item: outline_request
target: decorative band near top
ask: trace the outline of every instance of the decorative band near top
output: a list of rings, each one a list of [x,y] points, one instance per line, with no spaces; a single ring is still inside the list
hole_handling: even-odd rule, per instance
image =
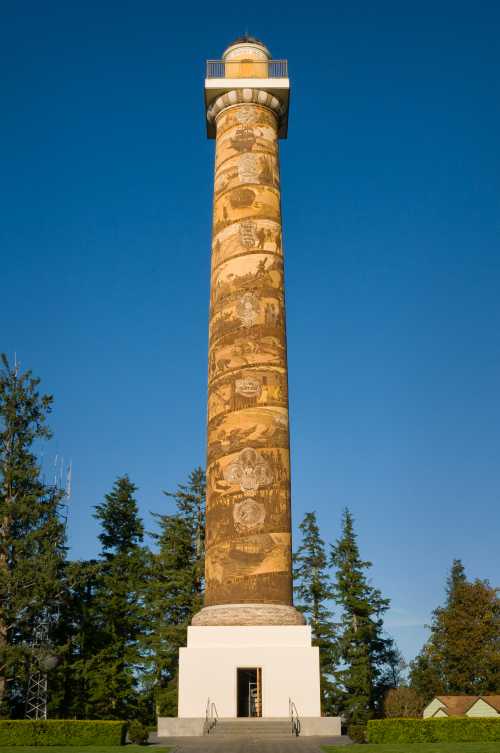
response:
[[[276,97],[269,93],[263,90],[251,88],[244,88],[242,89],[237,89],[227,92],[216,99],[207,112],[207,119],[211,122],[215,122],[216,117],[224,110],[232,106],[240,104],[249,104],[251,103],[263,106],[273,111],[280,117],[284,114],[285,109]]]

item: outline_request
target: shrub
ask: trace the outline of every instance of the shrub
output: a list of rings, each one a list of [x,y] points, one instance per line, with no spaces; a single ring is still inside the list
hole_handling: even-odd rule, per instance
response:
[[[369,743],[409,743],[424,742],[428,743],[443,742],[500,742],[500,718],[485,718],[449,717],[451,718],[427,719],[392,719],[372,720],[368,722],[367,738]]]
[[[63,745],[67,746],[90,745],[124,745],[127,725],[124,721],[81,720],[0,720],[0,746],[42,746]]]
[[[406,687],[399,687],[401,688],[390,689],[386,695],[384,701],[384,716],[391,718],[421,718],[425,704],[423,699],[414,689]]]
[[[138,720],[133,720],[130,724],[128,730],[128,737],[131,742],[138,744],[144,744],[148,741],[149,735],[149,731],[148,727]]]
[[[353,742],[360,743],[366,742],[366,725],[360,724],[352,724],[347,727],[347,733]]]

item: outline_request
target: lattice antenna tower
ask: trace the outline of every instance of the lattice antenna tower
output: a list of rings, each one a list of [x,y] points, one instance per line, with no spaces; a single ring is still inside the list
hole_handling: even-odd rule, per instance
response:
[[[57,658],[51,652],[51,644],[49,634],[49,630],[51,623],[59,619],[59,603],[55,603],[54,613],[47,605],[36,620],[31,644],[31,659],[27,693],[25,717],[29,719],[47,719],[48,683],[48,672],[57,665]],[[53,485],[48,487],[47,494],[62,494],[58,508],[58,512],[66,534],[68,519],[72,480],[72,462],[67,466],[65,482],[63,486],[64,460],[57,455],[54,462],[55,469]]]

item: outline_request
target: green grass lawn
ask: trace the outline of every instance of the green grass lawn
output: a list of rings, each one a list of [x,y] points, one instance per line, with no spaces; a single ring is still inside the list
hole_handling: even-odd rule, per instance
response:
[[[0,753],[121,753],[146,753],[147,750],[151,753],[168,753],[173,748],[158,746],[141,746],[129,744],[131,745],[121,746],[56,746],[0,746]]]
[[[424,743],[402,744],[373,744],[353,745],[344,749],[349,753],[500,753],[500,742],[487,742],[481,743]],[[322,746],[322,750],[326,753],[340,753],[344,748],[328,746]]]

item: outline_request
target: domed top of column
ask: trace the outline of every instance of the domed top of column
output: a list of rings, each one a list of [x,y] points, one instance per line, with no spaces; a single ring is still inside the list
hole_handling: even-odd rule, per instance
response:
[[[270,52],[264,43],[255,37],[245,34],[232,42],[226,49],[223,54],[224,61],[240,61],[269,60],[271,56]]]
[[[258,102],[275,110],[279,116],[279,138],[287,138],[288,107],[290,84],[288,76],[287,60],[272,60],[270,51],[262,41],[246,33],[232,42],[224,51],[221,60],[208,60],[204,89],[207,118],[207,136],[212,139],[216,137],[215,117],[222,108],[240,102]]]

